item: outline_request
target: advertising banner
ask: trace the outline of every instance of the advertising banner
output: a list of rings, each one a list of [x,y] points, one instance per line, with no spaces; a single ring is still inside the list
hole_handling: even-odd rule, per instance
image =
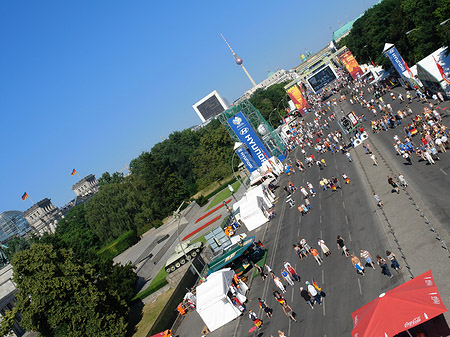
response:
[[[241,146],[235,151],[239,157],[250,173],[258,169],[258,168],[249,151],[242,146]]]
[[[359,75],[360,76],[364,74],[360,67],[356,60],[352,54],[348,49],[347,51],[340,55],[339,57],[342,63],[343,63],[353,79],[357,79]]]
[[[296,83],[295,85],[291,87],[286,91],[289,96],[299,112],[303,115],[305,114],[310,107],[302,92],[300,88]]]
[[[401,77],[403,77],[403,72],[404,72],[408,69],[406,69],[404,61],[397,50],[395,46],[390,47],[385,53],[388,57],[395,68]]]
[[[242,111],[229,119],[228,118],[228,123],[233,131],[241,142],[245,144],[249,150],[253,159],[258,167],[262,166],[262,163],[264,163],[270,155],[267,150],[246,118]]]

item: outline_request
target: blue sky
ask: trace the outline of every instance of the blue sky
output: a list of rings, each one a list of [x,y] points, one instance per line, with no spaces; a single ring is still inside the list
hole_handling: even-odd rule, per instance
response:
[[[82,177],[93,172],[98,178],[105,171],[117,171],[175,130],[182,130],[200,122],[191,105],[215,89],[231,103],[250,87],[250,83],[235,61],[218,33],[223,33],[257,83],[263,80],[269,69],[296,67],[299,63],[299,57],[305,50],[318,51],[330,41],[332,29],[338,29],[338,21],[343,23],[356,17],[378,1],[374,0],[325,0],[321,1],[197,1],[193,2],[135,1],[0,1],[1,72],[0,81],[1,144],[0,153],[0,212],[8,210],[25,210],[33,204],[29,200],[21,201],[21,195],[26,191],[35,202],[47,197],[57,206],[62,206],[76,196],[70,187],[79,179],[70,175],[74,167]]]

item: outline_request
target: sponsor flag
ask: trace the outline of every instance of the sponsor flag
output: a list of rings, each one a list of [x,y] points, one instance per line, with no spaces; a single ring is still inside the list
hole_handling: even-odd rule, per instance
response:
[[[450,78],[445,74],[443,69],[441,65],[438,63],[434,57],[433,55],[433,58],[440,73],[444,81],[448,83],[449,85],[450,83]]]
[[[414,77],[412,72],[408,66],[405,60],[403,60],[404,64],[404,65],[410,76],[412,78]]]
[[[23,201],[27,199],[28,197],[29,199],[29,196],[26,191],[22,196],[22,199]]]
[[[73,177],[76,173],[77,175],[77,171],[74,169],[73,169],[71,174]]]
[[[340,55],[339,58],[346,68],[352,77],[353,79],[357,79],[359,75],[360,76],[364,74],[360,67],[358,63],[350,51],[351,50],[347,50],[347,51]]]
[[[321,291],[321,289],[315,281],[316,280],[312,279],[313,286],[319,291]]]

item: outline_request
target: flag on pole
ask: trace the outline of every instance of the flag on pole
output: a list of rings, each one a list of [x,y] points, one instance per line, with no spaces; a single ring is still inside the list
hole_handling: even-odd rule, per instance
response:
[[[29,199],[29,196],[26,191],[22,196],[22,200],[25,201],[28,197]]]
[[[446,81],[449,85],[450,83],[450,78],[445,74],[443,69],[441,65],[438,63],[434,57],[433,55],[433,58],[440,73],[444,81]]]
[[[76,173],[77,175],[77,172],[74,168],[71,174],[73,177]]]
[[[319,287],[317,283],[316,283],[314,279],[312,279],[313,286],[319,291],[321,291],[321,287]]]
[[[412,72],[410,68],[408,66],[405,60],[403,60],[404,64],[404,65],[410,76],[412,78],[414,77]]]

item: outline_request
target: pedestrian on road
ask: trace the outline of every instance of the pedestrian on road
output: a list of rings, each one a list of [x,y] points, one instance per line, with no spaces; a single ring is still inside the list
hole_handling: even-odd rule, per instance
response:
[[[312,209],[312,207],[308,198],[304,198],[305,205],[308,209]]]
[[[284,297],[280,294],[277,290],[273,289],[273,295],[277,302],[281,304],[282,306],[285,301]]]
[[[300,238],[299,241],[299,245],[305,249],[307,253],[308,252],[311,248],[307,242],[306,239],[302,238]]]
[[[323,260],[320,256],[317,250],[313,248],[311,248],[309,252],[311,253],[311,254],[315,259],[319,265],[320,267],[321,265],[323,261]]]
[[[295,244],[293,244],[293,248],[298,256],[299,256],[300,259],[303,260],[303,254],[300,247]]]
[[[310,182],[307,182],[307,187],[308,185],[309,190],[313,197],[315,197],[316,193],[313,186]]]
[[[286,316],[293,320],[294,322],[298,322],[297,321],[294,316],[294,314],[291,307],[285,302],[283,305],[283,310]]]
[[[324,241],[320,238],[318,238],[318,244],[320,247],[325,256],[327,256],[327,257],[331,255],[331,251],[329,249],[326,245]]]
[[[352,158],[350,153],[347,149],[346,155],[350,163],[351,161],[352,163]]]
[[[377,262],[379,266],[380,266],[382,270],[382,274],[383,274],[391,278],[393,277],[389,269],[385,259],[383,258],[379,255],[377,255]]]
[[[260,274],[262,281],[264,281],[267,277],[267,276],[264,272],[263,268],[256,264],[255,265],[256,268]]]
[[[384,204],[377,194],[374,192],[373,194],[374,198],[377,202],[377,204],[380,208],[384,206]]]
[[[361,249],[360,252],[361,252],[360,254],[361,258],[362,258],[366,261],[366,265],[370,265],[375,271],[374,263],[373,263],[371,254],[366,250]]]
[[[284,279],[289,285],[294,286],[294,283],[290,275],[285,269],[281,269],[281,274]]]
[[[301,294],[300,292],[300,294],[301,296],[311,308],[312,309],[314,309],[312,302],[311,304],[312,298],[308,291],[306,290],[302,287],[300,287]]]
[[[378,162],[376,157],[374,153],[373,152],[370,156],[370,157],[372,160],[375,166],[378,166]]]
[[[365,276],[365,270],[361,263],[359,258],[358,257],[354,255],[350,255],[351,257],[351,261],[354,267],[357,271],[357,273],[362,275]]]
[[[272,315],[273,309],[270,308],[265,301],[260,298],[258,298],[260,308],[265,312],[269,319],[270,317],[271,319]]]
[[[278,276],[274,276],[273,280],[274,280],[275,285],[283,292],[281,293],[285,293],[286,291],[286,290],[279,277]]]
[[[400,183],[402,187],[407,187],[408,185],[408,183],[402,174],[399,174],[398,178]]]
[[[391,261],[391,268],[395,269],[398,273],[401,268],[396,258],[395,254],[387,250],[386,249],[386,254],[387,258]]]
[[[283,331],[279,330],[278,331],[278,337],[286,337],[285,333]]]
[[[297,273],[293,266],[288,262],[284,261],[284,265],[285,269],[289,272],[294,279],[295,281],[300,282],[300,277]]]
[[[316,288],[307,281],[306,280],[305,284],[307,287],[307,289],[312,298],[320,305],[322,304],[319,293],[318,292]]]
[[[307,191],[306,190],[302,185],[300,189],[304,197],[307,198],[309,196]]]
[[[262,322],[252,310],[249,310],[249,317],[258,329],[259,328],[260,328],[262,324]]]
[[[397,183],[395,182],[393,178],[388,175],[387,177],[388,179],[388,184],[390,184],[393,188],[393,190],[398,194],[400,193],[399,191],[399,187]]]
[[[345,240],[339,235],[337,237],[337,242],[338,250],[341,249],[342,249],[342,254],[346,256],[347,257],[349,257],[349,253],[347,248],[345,244]]]

